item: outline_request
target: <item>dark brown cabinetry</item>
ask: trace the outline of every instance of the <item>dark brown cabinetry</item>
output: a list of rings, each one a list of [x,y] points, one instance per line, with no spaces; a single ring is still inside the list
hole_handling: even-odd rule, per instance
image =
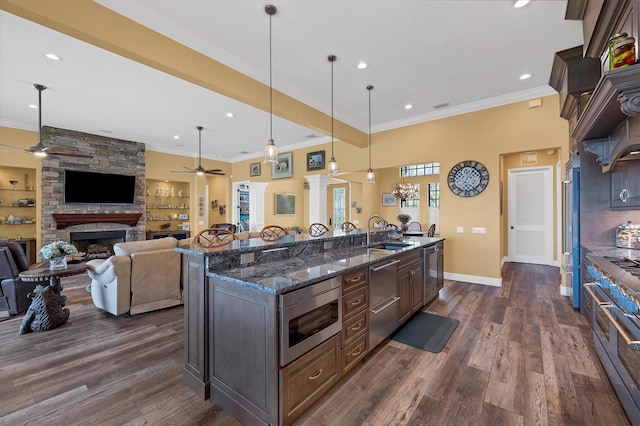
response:
[[[640,169],[636,162],[619,162],[616,167],[614,172],[611,173],[611,207],[615,208],[619,207],[624,208],[640,207]]]
[[[342,276],[343,325],[341,336],[341,373],[344,374],[354,367],[369,351],[368,333],[369,329],[369,293],[367,272],[367,268],[363,268]]]
[[[281,394],[282,400],[282,423],[286,425],[291,424],[298,418],[340,379],[340,336],[336,335],[291,363],[280,371]]]
[[[420,250],[415,250],[399,256],[400,263],[398,267],[397,284],[397,295],[399,298],[397,307],[398,311],[398,325],[404,323],[411,315],[422,307],[423,303],[423,261]]]

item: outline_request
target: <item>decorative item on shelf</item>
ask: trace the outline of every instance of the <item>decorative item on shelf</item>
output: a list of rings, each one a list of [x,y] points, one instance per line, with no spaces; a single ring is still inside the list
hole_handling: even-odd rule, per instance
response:
[[[29,176],[28,174],[24,174],[25,186],[25,190],[29,190],[30,189],[29,186],[30,188],[29,181]]]
[[[408,222],[411,220],[411,216],[407,214],[399,214],[397,217],[398,221],[401,223],[401,227],[403,231],[406,231]]]
[[[170,190],[170,195],[171,197],[175,197],[175,187],[172,186]]]
[[[14,190],[16,189],[18,182],[17,180],[10,180],[9,182],[11,186],[11,189]]]
[[[57,270],[66,269],[67,265],[67,261],[66,256],[77,254],[78,252],[77,248],[72,244],[59,240],[41,247],[38,253],[38,256],[44,259],[49,259],[49,270]]]
[[[407,183],[403,182],[398,182],[393,186],[391,190],[393,195],[397,198],[401,200],[411,199],[411,198],[415,197],[418,192],[418,189],[416,185],[411,182]]]
[[[178,197],[181,197],[179,198],[183,197],[183,190],[181,189],[179,189],[178,193]]]
[[[613,47],[613,69],[617,69],[629,66],[635,64],[636,60],[635,43],[635,39],[632,37],[626,37],[616,43]]]
[[[269,16],[269,108],[270,134],[268,142],[265,148],[264,157],[264,163],[274,165],[278,164],[278,149],[273,140],[273,96],[272,73],[272,16],[276,14],[277,8],[273,5],[265,5],[265,11]],[[251,169],[251,173],[253,173],[253,166]]]
[[[0,205],[1,207],[4,203],[4,201],[2,197],[0,197]]]
[[[165,230],[169,229],[170,225],[170,223],[165,223],[160,225],[160,229],[164,231]]]

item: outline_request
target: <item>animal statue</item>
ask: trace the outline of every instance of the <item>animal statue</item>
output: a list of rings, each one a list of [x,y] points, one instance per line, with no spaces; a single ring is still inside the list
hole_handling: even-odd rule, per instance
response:
[[[30,332],[45,331],[58,327],[66,323],[69,317],[70,313],[69,309],[64,308],[66,301],[66,296],[60,295],[60,290],[53,286],[49,285],[37,285],[33,292],[28,295],[33,299],[24,317],[18,334],[25,334]]]

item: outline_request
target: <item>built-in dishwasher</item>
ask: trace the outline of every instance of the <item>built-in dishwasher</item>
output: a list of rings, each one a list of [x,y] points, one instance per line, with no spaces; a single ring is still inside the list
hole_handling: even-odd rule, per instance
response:
[[[370,266],[369,271],[370,313],[370,324],[369,337],[370,349],[374,348],[394,331],[396,330],[398,324],[397,313],[397,303],[399,299],[397,296],[397,264],[401,261],[397,260],[388,260]]]

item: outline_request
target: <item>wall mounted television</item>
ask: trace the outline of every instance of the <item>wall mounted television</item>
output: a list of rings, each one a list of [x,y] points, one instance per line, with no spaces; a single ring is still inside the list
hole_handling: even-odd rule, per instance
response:
[[[65,169],[63,189],[64,195],[64,203],[101,204],[133,204],[135,197],[136,177],[129,175],[102,173]]]

